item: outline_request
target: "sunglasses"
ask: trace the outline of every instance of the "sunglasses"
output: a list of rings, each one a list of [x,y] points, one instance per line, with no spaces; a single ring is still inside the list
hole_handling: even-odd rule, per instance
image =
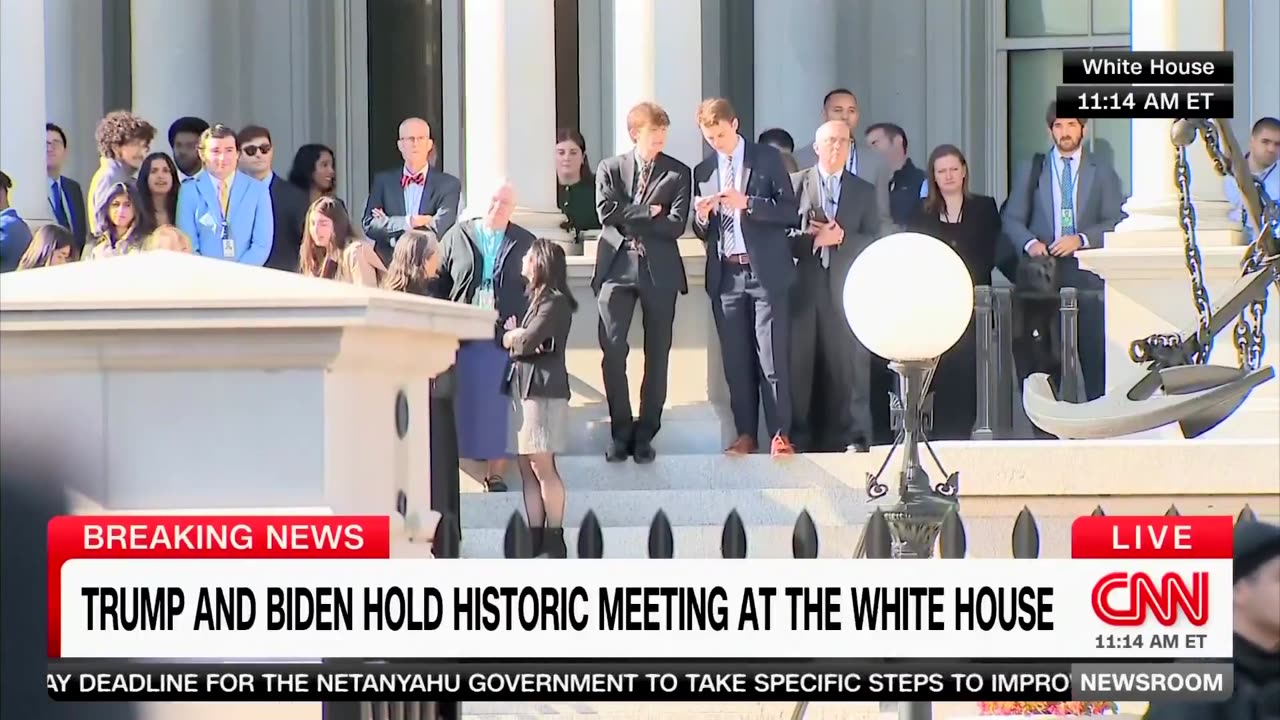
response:
[[[271,144],[267,143],[258,146],[250,145],[242,148],[242,152],[249,157],[254,157],[260,152],[264,155],[271,153],[272,148]]]

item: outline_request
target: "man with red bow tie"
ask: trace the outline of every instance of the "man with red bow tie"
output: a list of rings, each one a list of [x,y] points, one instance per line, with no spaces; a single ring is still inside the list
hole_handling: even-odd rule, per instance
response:
[[[376,250],[385,263],[390,264],[394,247],[400,236],[409,229],[433,230],[440,237],[456,222],[461,192],[461,184],[458,178],[428,166],[433,146],[430,127],[424,119],[414,117],[404,120],[399,127],[398,147],[405,161],[403,167],[375,174],[362,219],[362,225],[366,235],[374,241]]]

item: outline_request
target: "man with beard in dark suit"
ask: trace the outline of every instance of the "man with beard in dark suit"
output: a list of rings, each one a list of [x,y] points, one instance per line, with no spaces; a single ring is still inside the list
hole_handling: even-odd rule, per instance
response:
[[[792,176],[799,207],[800,230],[794,234],[797,280],[791,296],[792,345],[791,366],[793,413],[792,439],[800,451],[867,451],[871,442],[870,355],[853,334],[845,320],[842,298],[845,279],[857,255],[879,236],[880,218],[874,186],[846,170],[850,142],[846,123],[832,120],[817,129],[814,145],[817,164]]]
[[[603,352],[602,371],[611,424],[611,442],[606,451],[606,460],[617,463],[631,454],[637,463],[651,463],[656,457],[651,442],[659,430],[667,393],[668,365],[677,296],[689,292],[677,241],[687,227],[690,198],[691,171],[687,166],[662,152],[671,120],[662,107],[646,101],[632,108],[627,117],[628,131],[635,145],[631,151],[603,160],[597,171],[597,207],[602,229],[591,286],[598,299],[600,320],[598,326],[599,342]],[[627,375],[628,336],[637,300],[641,305],[644,334],[644,373],[641,386],[639,419],[633,419]]]

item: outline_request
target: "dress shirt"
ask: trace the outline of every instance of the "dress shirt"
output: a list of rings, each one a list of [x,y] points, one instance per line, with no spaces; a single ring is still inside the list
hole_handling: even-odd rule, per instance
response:
[[[1230,205],[1229,216],[1232,221],[1243,225],[1247,237],[1251,243],[1254,235],[1252,225],[1246,222],[1246,214],[1244,210],[1243,196],[1233,176],[1226,176],[1224,180],[1224,194]],[[1259,172],[1252,175],[1263,185],[1263,190],[1272,202],[1280,203],[1280,172],[1278,168],[1280,161]]]
[[[1064,165],[1064,157],[1056,147],[1049,156],[1052,162],[1051,184],[1052,196],[1052,206],[1050,210],[1054,227],[1054,240],[1060,239],[1063,235],[1061,226],[1062,190],[1061,178]],[[1087,236],[1079,231],[1079,216],[1081,209],[1079,202],[1080,176],[1082,153],[1081,147],[1065,156],[1071,158],[1072,188],[1072,206],[1076,222],[1077,233],[1081,239],[1081,248],[1088,248],[1090,244]],[[1037,240],[1033,238],[1024,245],[1024,252]],[[1028,201],[1034,206],[1035,198],[1031,197]]]
[[[718,172],[721,179],[720,185],[721,191],[727,186],[723,179],[727,176],[730,158],[735,168],[734,187],[741,192],[745,192],[743,185],[743,177],[745,153],[745,141],[739,134],[736,146],[731,156],[718,153]],[[718,211],[733,218],[734,229],[729,237],[725,237],[723,223],[721,227],[720,250],[722,255],[738,255],[747,253],[741,233],[741,222],[742,212],[738,210],[729,210],[722,208]]]
[[[416,175],[420,172],[423,176],[423,184],[411,183],[403,186],[403,195],[406,219],[418,214],[425,187],[429,167],[425,166],[418,172],[413,172],[406,166],[402,173],[402,178]],[[411,223],[405,222],[412,227]]]
[[[195,177],[195,175],[188,175],[184,173],[180,168],[178,171],[178,177],[177,181],[179,185],[189,179]]]

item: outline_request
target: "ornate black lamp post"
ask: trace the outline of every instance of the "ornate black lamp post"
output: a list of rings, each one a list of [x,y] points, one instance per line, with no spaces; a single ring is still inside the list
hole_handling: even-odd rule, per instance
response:
[[[946,481],[934,486],[920,459],[921,444],[942,470],[941,464],[927,442],[930,399],[928,390],[939,357],[956,343],[966,330],[973,314],[974,292],[970,274],[962,261],[950,247],[935,238],[915,233],[899,233],[873,242],[855,261],[846,280],[843,299],[848,323],[862,344],[878,355],[891,359],[890,367],[898,376],[897,434],[893,447],[876,473],[868,475],[868,496],[874,500],[887,496],[890,488],[880,480],[900,443],[902,448],[898,503],[873,517],[866,530],[865,555],[874,558],[929,558],[946,517],[957,508],[958,474],[942,471]],[[926,701],[899,704],[899,717],[905,720],[925,720],[931,717],[932,705]]]

